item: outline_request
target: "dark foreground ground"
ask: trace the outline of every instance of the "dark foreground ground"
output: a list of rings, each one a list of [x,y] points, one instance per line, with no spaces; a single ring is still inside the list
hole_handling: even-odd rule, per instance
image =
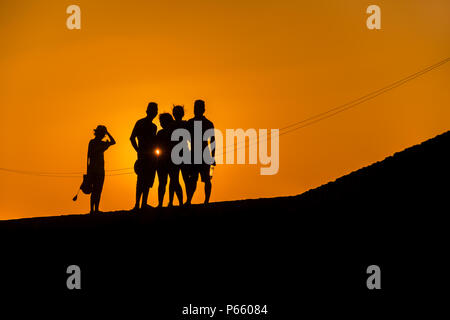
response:
[[[318,318],[334,316],[353,316],[363,319],[376,315],[388,317],[442,311],[447,312],[449,262],[448,238],[450,134],[446,133],[300,196],[217,203],[207,206],[154,210],[138,214],[123,212],[106,213],[98,216],[83,215],[28,219],[0,222],[1,246],[1,296],[25,302],[43,300],[40,307],[52,309],[64,305],[66,312],[80,311],[88,304],[102,314],[123,311],[129,319],[139,312],[139,318],[158,319],[207,319],[208,316],[182,316],[182,307],[191,304],[225,309],[227,304],[267,304],[268,315],[238,317],[221,313],[213,319],[287,319],[300,318],[307,312]],[[81,290],[68,290],[66,286],[66,267],[74,264],[81,267]],[[366,267],[374,264],[381,268],[381,290],[368,290],[366,286]]]

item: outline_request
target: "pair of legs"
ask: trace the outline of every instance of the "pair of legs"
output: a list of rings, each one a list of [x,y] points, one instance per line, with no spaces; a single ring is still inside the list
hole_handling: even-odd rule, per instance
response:
[[[90,213],[98,213],[99,211],[99,205],[102,191],[105,177],[104,173],[100,174],[90,174],[90,177],[92,185],[92,191],[90,199]]]
[[[204,183],[205,198],[204,202],[205,204],[209,203],[212,187],[211,179],[210,174],[210,165],[194,165],[189,175],[188,184],[186,185],[187,197],[186,205],[190,205],[197,186],[198,176],[200,174],[202,183],[203,181]]]
[[[139,175],[137,179],[136,190],[136,200],[134,209],[144,208],[147,204],[149,191],[150,187],[148,183],[146,182],[144,177],[139,177]],[[140,205],[141,199],[142,197],[142,203],[140,207]]]
[[[153,184],[156,172],[156,169],[148,159],[138,159],[135,164],[135,171],[137,175],[136,194],[136,198],[135,205],[134,209],[136,210],[140,208],[144,208],[148,206],[147,204],[149,191]],[[142,197],[142,203],[140,202]]]
[[[176,194],[180,205],[184,204],[183,203],[183,194],[181,186],[179,182],[179,168],[174,166],[167,167],[163,166],[157,169],[159,183],[158,190],[158,207],[162,207],[167,184],[167,179],[170,178],[169,187],[169,207],[173,206],[173,202],[174,194]]]
[[[171,176],[170,178],[170,182],[174,181],[174,184],[170,183],[169,184],[169,206],[173,206],[174,193],[175,195],[177,188],[179,191],[180,195],[180,197],[177,192],[177,197],[181,206],[182,202],[183,204],[183,192],[181,186],[179,182],[179,172],[181,171],[182,176],[186,189],[187,190],[189,183],[189,174],[186,168],[178,165],[174,166],[174,167],[173,177]],[[177,184],[178,186],[179,184],[179,189],[178,188]]]

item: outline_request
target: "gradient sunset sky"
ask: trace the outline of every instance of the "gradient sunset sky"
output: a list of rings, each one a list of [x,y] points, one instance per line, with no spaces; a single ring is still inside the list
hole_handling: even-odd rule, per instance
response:
[[[85,169],[88,142],[93,136],[92,130],[99,124],[106,125],[118,143],[105,153],[106,170],[132,167],[137,156],[128,140],[135,122],[144,116],[148,101],[157,101],[160,112],[170,112],[173,104],[184,104],[187,118],[193,117],[193,100],[200,98],[206,101],[206,115],[221,131],[230,128],[281,128],[369,93],[450,56],[450,0],[392,0],[388,1],[334,0],[297,1],[277,0],[228,0],[26,1],[1,0],[0,5],[0,115],[1,168],[38,172],[82,173]],[[450,129],[450,62],[440,68],[344,113],[280,137],[280,168],[277,175],[260,176],[260,165],[220,165],[214,171],[212,201],[291,195],[298,194],[365,166]],[[80,213],[89,211],[89,197],[84,195],[76,202],[71,201],[81,182],[81,177],[61,178],[16,174],[0,171],[0,219]],[[133,208],[136,175],[106,176],[100,209],[104,211]],[[75,3],[81,7],[81,30],[67,30],[66,7]],[[366,8],[373,3],[381,7],[381,30],[368,30]],[[200,185],[194,202],[202,201],[203,191]],[[151,204],[156,205],[156,193],[154,187],[150,193]]]

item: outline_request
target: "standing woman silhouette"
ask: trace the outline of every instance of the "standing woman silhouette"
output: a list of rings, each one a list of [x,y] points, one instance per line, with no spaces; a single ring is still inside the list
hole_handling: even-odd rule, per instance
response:
[[[95,138],[89,141],[87,164],[87,175],[92,187],[92,191],[90,201],[90,214],[99,213],[99,204],[105,177],[104,160],[104,152],[112,145],[117,143],[108,131],[106,127],[102,125],[98,125],[94,132]],[[103,141],[104,136],[108,136],[109,140]]]

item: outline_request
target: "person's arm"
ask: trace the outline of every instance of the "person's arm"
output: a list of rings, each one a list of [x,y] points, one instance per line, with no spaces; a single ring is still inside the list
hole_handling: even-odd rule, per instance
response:
[[[87,161],[87,172],[89,171],[90,161],[91,148],[91,144],[90,142],[88,146]]]
[[[107,131],[106,133],[110,140],[109,145],[112,146],[110,145],[115,145],[116,143],[115,139],[113,138],[111,134]]]
[[[211,152],[213,163],[213,164],[211,165],[216,166],[215,155],[216,148],[214,145],[214,148],[211,148]],[[214,126],[212,125],[213,134],[211,135],[210,140],[210,148],[212,144],[213,143],[215,142],[215,137]]]
[[[139,152],[139,150],[136,140],[137,135],[136,134],[136,126],[135,126],[130,137],[130,140],[132,145],[136,152]]]

